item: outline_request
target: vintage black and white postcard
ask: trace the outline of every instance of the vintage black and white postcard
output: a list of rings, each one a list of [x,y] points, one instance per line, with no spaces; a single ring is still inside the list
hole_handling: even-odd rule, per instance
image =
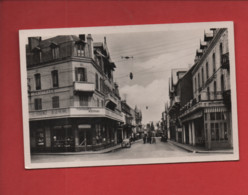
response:
[[[206,23],[194,23],[99,27],[51,29],[27,30],[20,30],[20,49],[22,88],[23,128],[25,156],[25,165],[26,169],[39,168],[74,167],[120,165],[168,163],[239,160],[237,112],[233,22],[208,22]]]

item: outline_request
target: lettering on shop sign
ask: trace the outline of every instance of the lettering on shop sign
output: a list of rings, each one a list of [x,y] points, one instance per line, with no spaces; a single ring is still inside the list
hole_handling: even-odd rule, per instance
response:
[[[51,93],[54,93],[54,90],[52,89],[48,89],[50,90],[45,90],[32,92],[33,95],[39,95]]]
[[[52,114],[56,114],[67,113],[67,109],[61,109],[57,110],[52,110]]]
[[[96,113],[101,111],[99,110],[94,110],[90,109],[89,112],[95,112]]]

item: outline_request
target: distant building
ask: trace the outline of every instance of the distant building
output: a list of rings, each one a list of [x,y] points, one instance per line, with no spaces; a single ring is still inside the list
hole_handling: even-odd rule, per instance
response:
[[[136,105],[134,110],[135,114],[135,121],[136,129],[136,133],[139,134],[139,138],[141,138],[142,133],[143,135],[142,122],[142,113],[140,109],[139,110],[137,106]]]
[[[106,41],[94,43],[91,34],[86,35],[82,34],[78,36],[58,36],[43,40],[39,37],[30,37],[26,46],[27,62],[28,95],[29,105],[30,144],[32,151],[74,151],[97,150],[117,144],[117,129],[119,125],[123,120],[121,109],[121,102],[118,89],[118,85],[113,82],[113,73],[116,67],[111,60]]]
[[[171,73],[171,77],[169,81],[169,92],[170,104],[168,109],[168,113],[170,117],[170,121],[169,128],[168,130],[170,135],[170,139],[173,140],[181,142],[181,135],[180,137],[181,131],[181,125],[179,119],[179,113],[182,102],[182,100],[185,96],[183,95],[182,97],[182,92],[183,88],[181,86],[181,80],[186,73],[188,71],[185,69],[173,69]]]
[[[132,124],[134,120],[132,119],[134,119],[131,113],[131,109],[133,109],[127,104],[126,100],[122,100],[121,103],[122,110],[123,114],[124,122],[122,126],[122,139],[125,139],[131,137],[133,131],[132,130]]]
[[[193,97],[185,106],[180,109],[180,120],[182,124],[182,137],[183,143],[189,144],[195,146],[202,146],[208,149],[228,148],[232,148],[232,127],[230,85],[229,53],[228,44],[228,30],[224,28],[219,29],[211,29],[213,32],[204,34],[204,42],[200,42],[200,49],[196,50],[195,66],[192,72]]]

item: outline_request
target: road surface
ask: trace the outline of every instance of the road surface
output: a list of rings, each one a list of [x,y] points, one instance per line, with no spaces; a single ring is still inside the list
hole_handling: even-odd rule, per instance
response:
[[[165,143],[160,141],[160,138],[156,138],[156,144],[143,144],[142,140],[137,141],[132,144],[131,148],[123,148],[112,151],[107,153],[97,154],[72,154],[68,155],[68,154],[64,155],[60,154],[35,154],[31,156],[31,163],[36,163],[65,162],[78,162],[83,161],[106,160],[115,160],[128,159],[151,158],[157,158],[176,157],[197,156],[200,154],[188,152],[172,144],[167,142]]]

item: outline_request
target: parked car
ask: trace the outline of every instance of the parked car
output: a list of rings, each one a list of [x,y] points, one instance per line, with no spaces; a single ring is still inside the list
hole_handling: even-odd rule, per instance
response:
[[[121,144],[122,148],[130,148],[131,146],[131,141],[128,137],[127,139],[124,139]]]

